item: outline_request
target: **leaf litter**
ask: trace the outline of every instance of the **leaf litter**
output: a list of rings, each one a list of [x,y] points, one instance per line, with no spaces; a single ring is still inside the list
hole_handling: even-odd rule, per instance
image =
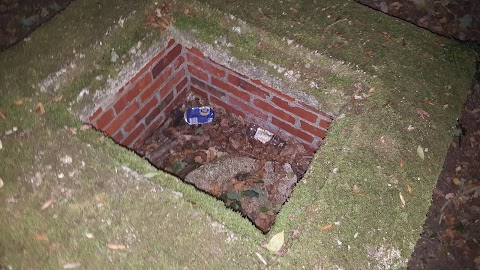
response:
[[[207,174],[201,174],[197,177],[191,177],[185,181],[191,183],[200,189],[224,201],[226,205],[240,212],[249,219],[263,232],[268,232],[283,204],[289,197],[296,183],[305,174],[315,151],[292,139],[282,140],[280,144],[275,144],[271,142],[263,143],[249,136],[248,132],[250,124],[238,117],[221,109],[215,109],[215,118],[212,123],[200,125],[188,125],[184,120],[185,111],[193,107],[210,105],[201,98],[191,94],[176,108],[168,115],[162,125],[151,134],[135,151],[146,158],[156,167],[183,179],[188,175],[199,171],[204,166],[242,158],[247,158],[252,164],[251,169],[246,171],[239,171],[227,179],[219,180],[224,174],[217,178],[209,180]],[[150,178],[156,176],[156,172],[148,172],[145,177]]]

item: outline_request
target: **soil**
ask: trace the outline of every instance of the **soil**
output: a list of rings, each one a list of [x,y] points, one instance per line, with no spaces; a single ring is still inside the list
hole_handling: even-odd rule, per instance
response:
[[[254,138],[258,127],[247,123],[242,119],[221,109],[214,109],[215,116],[213,122],[200,125],[188,125],[184,118],[184,113],[190,108],[209,105],[204,99],[191,94],[178,107],[173,110],[161,126],[152,133],[136,151],[141,155],[146,157],[154,166],[175,175],[199,189],[212,195],[222,200],[231,208],[239,211],[248,218],[263,232],[267,232],[274,222],[275,218],[281,207],[290,195],[296,183],[305,173],[314,154],[313,150],[291,139],[287,141],[275,136],[267,142],[263,143]]]
[[[417,244],[409,264],[409,269],[478,269],[480,262],[480,219],[480,201],[479,197],[480,163],[480,82],[477,80],[462,112],[458,129],[458,136],[453,139],[445,160],[443,171],[433,192],[432,201],[422,235]],[[388,0],[382,1],[370,0],[356,0],[361,3],[391,15],[411,22],[438,34],[462,40],[480,42],[480,1],[451,0],[434,1],[430,0],[398,1]],[[67,6],[72,1],[68,0],[48,0],[34,1],[0,0],[0,51],[4,50],[23,39],[32,31]],[[194,131],[196,127],[190,127]],[[244,126],[240,130],[245,131]]]

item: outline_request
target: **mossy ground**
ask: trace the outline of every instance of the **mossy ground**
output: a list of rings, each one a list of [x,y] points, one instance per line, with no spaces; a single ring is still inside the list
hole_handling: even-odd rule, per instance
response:
[[[10,66],[0,71],[0,108],[6,115],[6,120],[0,120],[0,132],[19,127],[16,133],[1,137],[4,149],[0,151],[0,176],[6,185],[0,190],[0,201],[5,205],[0,217],[0,263],[10,265],[15,269],[58,268],[67,263],[80,262],[84,268],[104,269],[131,268],[192,269],[259,268],[263,265],[254,253],[259,252],[270,264],[283,269],[313,268],[384,269],[404,268],[420,232],[431,197],[431,191],[439,174],[459,109],[463,102],[474,71],[474,54],[469,48],[373,11],[349,1],[323,1],[314,5],[309,1],[299,2],[253,1],[230,2],[210,0],[197,2],[178,1],[175,14],[178,28],[207,44],[223,37],[234,46],[226,49],[234,56],[269,69],[269,75],[285,80],[277,68],[269,68],[268,62],[303,73],[297,83],[311,95],[319,98],[320,106],[345,117],[334,122],[308,173],[299,184],[281,212],[271,234],[284,230],[287,236],[295,230],[300,236],[288,239],[283,257],[269,254],[261,245],[266,238],[237,214],[225,208],[221,203],[167,175],[161,174],[147,181],[121,166],[126,166],[142,174],[154,170],[149,164],[129,151],[116,145],[93,130],[80,131],[81,123],[68,110],[78,111],[102,85],[96,79],[98,75],[114,77],[123,64],[109,61],[112,48],[127,62],[127,51],[141,39],[145,46],[160,42],[166,33],[144,28],[146,14],[154,9],[153,1],[102,2],[90,1],[73,2],[70,7],[31,35],[30,39],[0,54],[0,66]],[[56,91],[57,76],[52,86],[41,92],[38,84],[63,67],[67,69]],[[87,86],[92,94],[81,103],[76,102],[77,95]],[[107,248],[106,243],[120,243],[127,246],[126,250],[114,251]],[[419,159],[416,151],[418,145],[429,149],[424,160]],[[42,184],[33,188],[31,181],[37,172],[42,175]],[[38,208],[52,197],[56,201],[42,212]],[[40,101],[47,111],[41,116],[36,110]],[[60,157],[72,156],[72,163],[62,163]],[[64,126],[77,128],[77,135],[72,135]],[[352,95],[362,93],[368,96],[356,101]],[[315,51],[320,52],[320,57],[304,58]],[[320,87],[307,87],[315,78]],[[427,111],[429,116],[421,116],[417,110]],[[330,229],[321,231],[322,226],[334,224]],[[227,229],[218,229],[218,222],[225,224]],[[355,86],[356,82],[364,85],[360,91]],[[95,236],[91,240],[84,235],[88,232]],[[22,105],[14,105],[18,99],[25,101]],[[241,32],[232,31],[232,27],[241,27]],[[225,15],[230,13],[243,22]],[[409,125],[416,127],[411,131],[406,130]],[[406,202],[402,206],[400,193]]]

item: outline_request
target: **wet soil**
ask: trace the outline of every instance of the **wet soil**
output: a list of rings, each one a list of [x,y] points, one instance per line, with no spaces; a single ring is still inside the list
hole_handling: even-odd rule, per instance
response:
[[[197,188],[214,196],[225,202],[227,206],[239,211],[248,218],[263,232],[267,232],[274,222],[275,218],[281,207],[289,197],[296,183],[305,173],[314,154],[313,150],[308,148],[292,139],[285,140],[275,137],[264,144],[253,137],[257,128],[223,109],[215,109],[215,116],[213,122],[200,125],[188,125],[184,118],[184,113],[190,108],[209,105],[206,101],[194,95],[190,94],[177,108],[173,110],[161,126],[135,151],[144,156],[156,167],[179,177]]]

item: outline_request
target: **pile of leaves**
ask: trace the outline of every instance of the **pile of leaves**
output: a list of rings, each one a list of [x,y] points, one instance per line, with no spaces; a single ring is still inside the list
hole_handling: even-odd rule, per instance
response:
[[[480,42],[480,1],[452,0],[415,0],[407,1],[385,0],[380,1],[376,0],[356,0],[359,2],[372,8],[377,9],[392,16],[400,18],[419,26],[441,35],[467,41],[475,41]]]
[[[308,148],[292,139],[273,145],[270,141],[264,144],[248,135],[248,131],[251,125],[240,118],[220,108],[215,108],[215,117],[212,123],[200,125],[188,125],[184,119],[184,112],[190,108],[208,105],[204,100],[191,94],[176,108],[171,112],[161,126],[136,150],[140,155],[144,156],[156,167],[183,179],[192,179],[186,181],[200,189],[220,199],[233,209],[241,212],[251,220],[257,227],[266,233],[274,222],[276,215],[293,190],[295,184],[305,173],[313,156],[313,150]],[[248,163],[249,169],[241,171],[222,180],[218,177],[211,179],[207,176],[208,172],[197,174],[201,167],[213,162],[219,162],[223,157],[224,163],[232,162],[237,165],[244,161]],[[189,173],[196,173],[195,177],[188,178]]]

